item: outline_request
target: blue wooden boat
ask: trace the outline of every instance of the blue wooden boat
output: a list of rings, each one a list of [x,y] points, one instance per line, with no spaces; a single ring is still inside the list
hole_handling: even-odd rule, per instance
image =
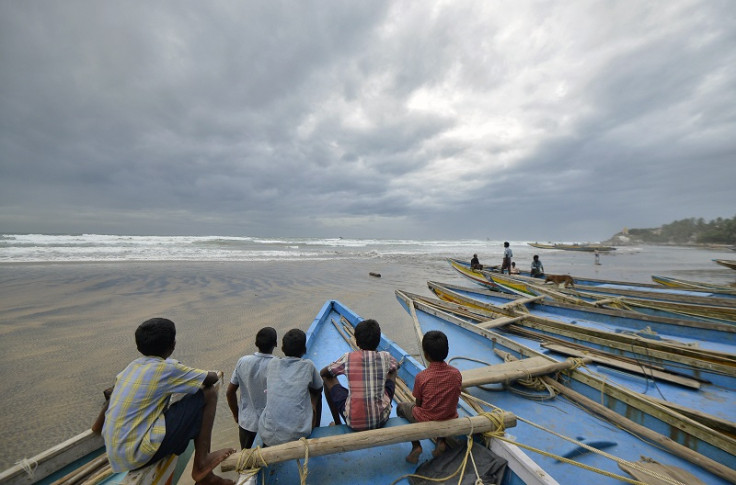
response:
[[[45,485],[71,483],[83,484],[130,485],[167,485],[176,484],[182,476],[193,453],[194,447],[192,443],[181,456],[172,455],[153,465],[134,472],[113,473],[108,463],[103,440],[100,434],[87,430],[37,455],[27,459],[0,473],[0,485],[19,485],[36,484]]]
[[[276,457],[265,459],[269,465],[262,468],[251,478],[253,484],[300,484],[299,466],[295,459],[271,464],[273,460],[279,461],[296,446],[302,466],[306,461],[305,452],[308,447],[308,483],[327,485],[334,484],[407,484],[409,479],[401,478],[415,472],[417,466],[406,462],[405,457],[411,447],[409,443],[403,442],[331,454],[317,455],[318,448],[331,438],[359,444],[366,441],[366,433],[382,434],[400,431],[408,425],[406,419],[395,417],[396,404],[386,428],[364,432],[352,432],[344,425],[327,425],[332,419],[328,406],[324,404],[320,428],[315,428],[306,443],[296,442],[261,449],[260,453],[271,453]],[[304,357],[312,360],[319,370],[346,352],[353,350],[351,343],[352,328],[363,319],[337,301],[327,301],[307,331],[307,353]],[[497,439],[491,439],[488,447],[498,455],[508,460],[508,468],[502,483],[506,485],[529,484],[553,484],[557,483],[543,470],[515,445]],[[400,381],[411,389],[416,375],[424,367],[395,343],[385,336],[385,329],[378,350],[385,350],[391,353],[401,364],[398,374]],[[457,411],[463,420],[476,415],[476,411],[462,401]],[[431,458],[432,443],[425,439],[423,443],[424,453],[420,459],[420,463]],[[238,453],[223,463],[223,471],[227,471],[241,458]],[[403,385],[398,382],[397,390]],[[448,475],[456,470],[449,470]]]
[[[587,291],[593,291],[624,294],[631,296],[654,298],[655,297],[666,300],[686,301],[704,304],[733,305],[736,298],[736,288],[730,288],[717,285],[702,284],[660,276],[651,276],[657,284],[598,279],[585,277],[573,276],[574,284]],[[448,258],[448,262],[457,272],[478,284],[494,289],[503,290],[493,284],[493,276],[499,275],[499,271],[492,269],[471,272],[469,262],[454,258]],[[519,276],[526,277],[531,277],[529,271],[521,270]],[[480,276],[485,275],[487,281],[483,281]],[[719,301],[719,299],[732,300],[730,301]]]
[[[520,422],[512,432],[518,442],[557,456],[574,457],[585,465],[613,474],[621,473],[619,466],[627,467],[616,460],[636,463],[643,455],[661,464],[677,467],[693,476],[681,483],[728,483],[736,480],[736,447],[733,439],[659,404],[652,406],[647,397],[603,380],[584,368],[567,371],[557,380],[543,380],[543,385],[560,393],[543,402],[537,401],[547,393],[511,386],[500,388],[474,387],[469,390],[470,394],[483,401],[506,409],[513,409]],[[504,362],[506,357],[554,359],[533,339],[499,332],[483,328],[484,318],[462,306],[397,291],[397,297],[422,331],[439,330],[447,334],[450,342],[450,363],[463,370]],[[537,463],[561,483],[622,483],[616,478],[600,476],[563,465],[556,457],[529,453]],[[620,428],[625,427],[633,433],[654,432],[660,437],[647,436],[657,444],[641,439]],[[553,430],[575,439],[571,442],[551,434],[547,430]],[[611,456],[603,456],[595,450],[603,450]],[[667,436],[679,444],[673,446]],[[608,419],[615,419],[617,424],[608,423]]]
[[[543,280],[519,275],[485,274],[488,278],[493,280],[494,287],[509,293],[523,295],[543,295],[555,299],[590,306],[603,306],[628,309],[644,314],[701,321],[736,323],[736,299],[709,298],[703,300],[697,297],[648,292],[638,292],[630,290],[615,290],[598,286],[578,286],[567,288],[561,288],[554,285],[545,285]]]
[[[708,293],[715,296],[728,297],[736,296],[736,287],[732,286],[730,287],[711,283],[687,280],[659,275],[652,275],[651,277],[654,282],[665,287],[699,291]]]
[[[440,299],[471,308],[486,316],[487,326],[499,326],[505,319],[509,325],[504,330],[530,336],[534,334],[549,344],[541,343],[547,348],[558,349],[563,348],[573,355],[596,353],[607,358],[597,360],[615,369],[624,370],[656,380],[662,380],[698,390],[702,387],[704,402],[697,407],[720,415],[725,421],[736,421],[736,408],[724,408],[713,397],[721,393],[723,402],[736,398],[733,393],[736,388],[736,327],[732,325],[702,324],[699,329],[692,322],[649,318],[642,320],[634,318],[631,313],[613,310],[590,309],[540,300],[535,301],[491,291],[443,283],[428,282],[429,287]],[[662,389],[654,386],[647,388],[645,383],[645,392],[649,391],[658,397]],[[682,381],[678,376],[685,376],[697,382]],[[494,317],[499,319],[497,324],[490,323]]]

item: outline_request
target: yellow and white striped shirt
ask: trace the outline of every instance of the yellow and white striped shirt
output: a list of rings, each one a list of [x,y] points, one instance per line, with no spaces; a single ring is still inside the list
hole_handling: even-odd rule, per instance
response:
[[[192,394],[199,390],[209,371],[187,367],[173,359],[165,359],[155,356],[145,356],[132,361],[117,377],[106,415],[102,432],[109,460],[113,471],[118,472],[135,469],[145,465],[157,451],[166,433],[164,413],[172,393],[183,393]]]

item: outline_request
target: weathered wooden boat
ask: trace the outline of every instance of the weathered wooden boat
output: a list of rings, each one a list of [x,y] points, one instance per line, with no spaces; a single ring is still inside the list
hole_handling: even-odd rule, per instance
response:
[[[447,260],[451,267],[464,277],[479,285],[500,291],[502,290],[496,286],[493,281],[486,276],[486,271],[482,270],[475,270],[470,268],[470,264],[461,260],[449,258]]]
[[[644,456],[666,466],[673,466],[688,474],[688,478],[679,478],[680,483],[726,483],[736,481],[736,448],[734,439],[640,394],[598,377],[589,369],[582,367],[562,372],[558,379],[543,377],[540,382],[532,380],[524,382],[532,386],[540,385],[544,392],[512,385],[500,387],[473,387],[467,391],[482,402],[514,410],[519,422],[512,432],[518,443],[538,449],[542,453],[529,455],[560,483],[620,483],[621,478],[606,476],[594,477],[586,472],[573,471],[559,462],[559,456],[574,457],[583,464],[613,475]],[[439,330],[446,333],[450,342],[449,362],[462,370],[502,363],[511,357],[556,362],[537,341],[485,328],[493,322],[463,306],[397,291],[397,297],[422,331]],[[547,433],[551,429],[575,439],[568,441]],[[642,483],[661,483],[649,477]],[[538,400],[546,393],[548,400],[541,404]]]
[[[534,242],[536,243],[526,243],[530,246],[541,249],[551,249],[571,251],[575,251],[592,252],[596,251],[603,252],[608,252],[616,250],[615,247],[598,244],[571,244],[559,243],[547,244]]]
[[[488,426],[489,420],[467,404],[461,402],[458,411],[461,418],[452,421],[411,424],[395,415],[395,404],[389,423],[382,429],[354,433],[344,424],[326,425],[333,419],[327,405],[323,406],[320,427],[315,428],[308,439],[269,447],[242,451],[224,461],[221,470],[225,472],[240,467],[241,472],[252,474],[251,483],[268,484],[297,484],[301,482],[301,473],[308,473],[308,483],[329,485],[346,483],[369,484],[409,483],[407,476],[415,472],[417,466],[406,462],[405,457],[411,447],[407,442],[416,439],[423,441],[423,453],[419,462],[430,459],[433,446],[427,438],[482,433],[480,426]],[[352,329],[363,319],[337,301],[327,301],[307,331],[307,353],[304,357],[312,360],[319,370],[346,352],[353,350]],[[500,439],[490,438],[487,445],[490,450],[507,460],[507,470],[502,483],[507,485],[528,484],[556,484],[553,479],[516,446]],[[409,399],[416,374],[423,369],[422,365],[383,334],[379,349],[389,351],[401,364],[398,374],[396,402]],[[448,476],[457,470],[448,470]],[[472,467],[468,465],[467,475]]]
[[[736,260],[715,259],[713,261],[720,265],[736,270]]]
[[[529,336],[534,333],[554,344],[558,350],[593,353],[605,357],[597,360],[616,368],[698,389],[702,382],[736,390],[736,326],[657,318],[619,310],[588,308],[535,298],[525,298],[473,287],[465,287],[446,283],[428,282],[429,289],[441,299],[481,311],[490,319],[495,317],[495,326],[504,326],[505,330]],[[713,414],[721,413],[716,400],[709,400],[703,407],[713,406]],[[675,376],[686,376],[699,382],[683,381]],[[736,408],[733,415],[723,415],[724,419],[732,418],[736,421]]]
[[[652,275],[652,280],[659,285],[671,288],[676,288],[694,290],[708,293],[714,296],[721,296],[725,297],[732,296],[736,296],[736,286],[728,286],[720,285],[704,282],[693,281],[659,275]]]
[[[578,287],[591,290],[596,287],[597,291],[620,292],[642,292],[635,295],[653,296],[662,295],[678,301],[683,298],[695,300],[700,300],[701,303],[709,304],[718,303],[718,299],[736,299],[736,289],[725,288],[730,291],[718,291],[714,288],[687,288],[670,285],[598,279],[584,277],[573,277],[574,284]],[[471,270],[468,262],[453,258],[448,258],[448,263],[461,275],[482,286],[497,290],[505,291],[494,284],[493,277],[501,273],[493,269]],[[529,271],[522,270],[518,276],[525,277],[530,277]],[[734,305],[736,302],[731,302],[724,305]],[[480,277],[485,276],[486,282]]]
[[[542,295],[555,299],[581,305],[627,309],[651,315],[675,318],[683,318],[701,321],[728,323],[736,323],[736,300],[724,298],[701,298],[687,295],[677,296],[668,293],[638,292],[631,290],[615,290],[599,286],[593,287],[583,285],[567,288],[544,284],[543,280],[517,275],[486,274],[494,283],[494,287],[513,294],[538,296]]]
[[[0,484],[7,485],[39,484],[46,485],[88,485],[101,484],[114,485],[118,484],[131,485],[167,485],[176,484],[181,477],[194,450],[193,443],[181,456],[172,455],[151,466],[132,472],[113,473],[110,468],[101,434],[87,430],[33,457],[22,460],[14,466],[0,473]]]

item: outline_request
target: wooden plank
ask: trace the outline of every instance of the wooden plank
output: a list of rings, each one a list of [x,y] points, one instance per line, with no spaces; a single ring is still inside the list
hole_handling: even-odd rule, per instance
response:
[[[544,295],[535,296],[531,297],[518,299],[498,306],[498,307],[503,309],[507,309],[521,305],[538,301],[544,299],[545,297]]]
[[[383,428],[322,437],[296,441],[264,448],[258,448],[256,452],[262,458],[265,463],[271,464],[305,457],[307,447],[309,453],[309,457],[320,456],[405,442],[440,437],[449,437],[474,433],[482,433],[495,430],[496,426],[488,417],[481,415],[469,417],[465,417],[444,421],[432,421],[409,424],[387,428]],[[222,472],[227,472],[235,469],[242,453],[252,453],[256,450],[246,449],[227,458],[221,465]],[[514,427],[517,419],[513,413],[503,412],[501,417],[505,428]]]
[[[462,371],[462,387],[464,388],[486,384],[509,382],[528,377],[532,377],[562,371],[573,367],[577,364],[571,359],[560,362],[553,362],[549,359],[545,357],[532,357],[530,358],[493,365],[480,367]],[[583,359],[587,363],[591,359]]]
[[[517,317],[501,317],[478,323],[477,325],[482,328],[487,329],[496,328],[510,324],[521,320],[527,317],[525,316],[519,316]]]
[[[542,346],[556,352],[570,356],[581,357],[588,357],[594,362],[646,376],[665,381],[670,382],[694,389],[700,389],[701,385],[699,381],[686,377],[673,374],[655,369],[643,363],[639,364],[634,364],[596,352],[592,349],[589,351],[583,351],[559,344],[547,343],[543,343]]]

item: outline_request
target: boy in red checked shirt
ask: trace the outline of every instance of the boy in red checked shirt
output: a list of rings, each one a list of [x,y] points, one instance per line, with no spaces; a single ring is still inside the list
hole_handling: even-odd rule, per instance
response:
[[[380,325],[373,318],[361,322],[355,327],[354,336],[359,350],[347,353],[321,370],[320,374],[323,380],[326,400],[332,413],[335,424],[340,424],[342,418],[351,429],[358,431],[380,428],[388,421],[391,410],[391,404],[395,391],[395,380],[399,363],[388,352],[377,350],[381,337]],[[338,382],[337,375],[346,375],[348,383],[348,389]]]
[[[460,371],[444,362],[449,352],[449,347],[446,335],[439,331],[428,331],[422,339],[422,348],[425,358],[429,365],[426,369],[417,374],[412,394],[416,399],[416,404],[408,403],[400,403],[397,408],[397,415],[405,418],[411,422],[438,421],[458,418],[457,408],[462,384],[462,377]],[[420,441],[412,441],[412,449],[405,459],[410,463],[417,463],[422,451]],[[444,438],[437,438],[436,446],[432,454],[436,457],[445,451],[447,445]]]

